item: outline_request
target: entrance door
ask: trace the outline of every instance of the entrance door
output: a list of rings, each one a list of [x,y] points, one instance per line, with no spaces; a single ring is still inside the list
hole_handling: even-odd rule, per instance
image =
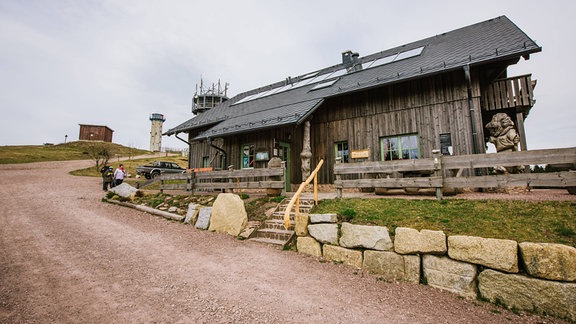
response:
[[[290,192],[291,191],[290,172],[290,143],[280,142],[279,145],[279,150],[278,155],[285,163],[285,188],[286,192]]]

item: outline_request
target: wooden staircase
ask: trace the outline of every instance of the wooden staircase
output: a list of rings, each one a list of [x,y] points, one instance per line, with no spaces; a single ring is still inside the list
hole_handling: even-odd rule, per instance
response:
[[[283,248],[290,244],[295,235],[294,228],[294,210],[290,214],[290,226],[287,231],[284,226],[284,215],[289,202],[289,201],[285,199],[278,205],[272,214],[269,219],[265,220],[259,228],[250,236],[249,240],[259,242],[277,245],[281,246]],[[299,213],[308,214],[314,205],[314,199],[304,200],[300,200],[300,207]]]

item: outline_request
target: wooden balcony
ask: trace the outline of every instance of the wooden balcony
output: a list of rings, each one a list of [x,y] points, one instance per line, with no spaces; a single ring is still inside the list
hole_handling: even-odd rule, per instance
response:
[[[532,81],[531,78],[531,74],[496,80],[485,89],[484,90],[482,96],[482,109],[486,111],[492,111],[513,108],[518,112],[522,112],[527,113],[534,104],[533,94],[533,90],[536,85],[536,80]]]

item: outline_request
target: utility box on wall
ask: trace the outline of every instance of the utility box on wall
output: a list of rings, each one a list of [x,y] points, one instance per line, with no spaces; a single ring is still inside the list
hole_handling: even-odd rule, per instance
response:
[[[112,139],[114,130],[113,130],[106,126],[94,125],[79,124],[80,127],[79,140],[84,140],[91,141],[89,140],[97,141],[112,142]]]

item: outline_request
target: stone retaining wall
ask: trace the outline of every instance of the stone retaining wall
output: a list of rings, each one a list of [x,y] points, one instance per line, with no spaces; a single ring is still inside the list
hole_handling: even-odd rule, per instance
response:
[[[336,215],[324,214],[310,214],[309,217],[296,218],[297,248],[299,252],[358,268],[392,279],[414,283],[424,282],[431,286],[452,292],[468,298],[481,298],[516,309],[545,314],[576,321],[576,248],[559,244],[522,242],[518,245],[517,241],[467,236],[447,236],[441,231],[423,230],[419,231],[411,228],[399,228],[395,229],[394,242],[390,237],[388,228],[381,226],[369,226],[346,223],[338,224]]]

